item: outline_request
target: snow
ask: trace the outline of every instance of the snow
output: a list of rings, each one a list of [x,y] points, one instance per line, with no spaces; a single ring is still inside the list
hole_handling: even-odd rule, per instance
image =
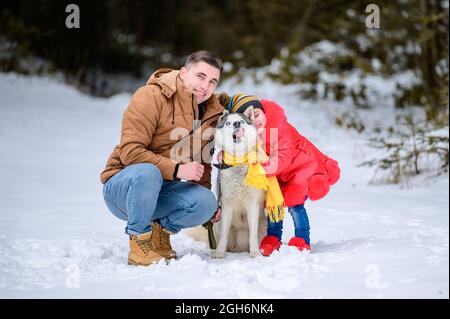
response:
[[[227,254],[224,260],[212,259],[206,244],[192,240],[182,232],[172,237],[172,244],[180,257],[168,265],[164,262],[148,267],[127,266],[128,238],[123,234],[124,224],[108,211],[103,201],[99,175],[113,147],[119,140],[122,114],[132,95],[122,94],[106,99],[90,97],[48,77],[27,77],[10,73],[0,73],[0,254],[0,298],[449,298],[449,292],[449,226],[449,174],[403,189],[396,185],[373,185],[369,183],[374,169],[356,166],[373,153],[366,143],[370,130],[362,134],[341,129],[333,124],[336,111],[348,108],[347,102],[320,100],[313,102],[299,100],[296,87],[279,85],[263,79],[258,86],[246,78],[239,85],[232,79],[222,84],[219,90],[231,93],[244,92],[275,100],[283,106],[291,123],[325,153],[339,161],[343,177],[324,200],[306,204],[312,230],[312,253],[301,253],[286,245],[269,257],[250,258],[247,254]],[[394,108],[383,107],[381,112],[374,109],[361,111],[360,116],[368,123],[395,118]],[[283,237],[285,244],[293,234],[292,219],[287,215]]]

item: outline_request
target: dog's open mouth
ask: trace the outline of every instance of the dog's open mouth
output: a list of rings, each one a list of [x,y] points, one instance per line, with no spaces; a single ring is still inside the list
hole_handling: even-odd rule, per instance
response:
[[[233,131],[233,142],[235,143],[239,143],[241,141],[245,134],[245,132],[244,128],[240,128]]]

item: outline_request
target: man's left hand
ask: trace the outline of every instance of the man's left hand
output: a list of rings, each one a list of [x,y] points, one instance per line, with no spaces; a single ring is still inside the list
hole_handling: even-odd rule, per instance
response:
[[[221,218],[221,208],[219,207],[211,219],[211,222],[214,223],[218,222]]]

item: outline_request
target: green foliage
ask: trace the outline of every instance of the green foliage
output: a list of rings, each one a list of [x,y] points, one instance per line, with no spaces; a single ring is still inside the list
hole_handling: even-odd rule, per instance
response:
[[[371,159],[360,164],[362,166],[376,167],[377,172],[382,171],[384,182],[401,183],[407,183],[412,176],[418,175],[424,171],[433,171],[439,174],[448,172],[449,160],[449,146],[448,125],[438,130],[430,128],[430,124],[424,121],[420,122],[415,122],[412,116],[407,116],[399,129],[395,131],[393,137],[389,138],[381,137],[376,137],[369,139],[369,144],[372,148],[386,151],[388,154],[381,157]],[[446,130],[446,134],[442,133]]]
[[[410,87],[402,87],[401,85],[397,85],[395,97],[395,106],[398,108],[403,108],[420,105],[425,105],[427,102],[425,95],[425,90],[422,84],[416,84]]]
[[[388,77],[411,69],[421,79],[418,87],[400,87],[396,103],[401,107],[416,105],[425,107],[430,121],[440,118],[448,107],[448,0],[379,1],[381,29],[368,30],[365,25],[367,0],[330,0],[326,1],[308,0],[202,0],[182,1],[174,0],[158,1],[154,0],[76,1],[81,11],[81,29],[69,29],[65,28],[65,7],[72,1],[30,0],[3,0],[0,28],[0,42],[9,43],[6,55],[3,45],[0,61],[1,70],[26,72],[19,60],[34,56],[49,61],[49,69],[57,69],[72,75],[81,83],[85,82],[89,72],[126,72],[145,77],[149,70],[162,66],[178,67],[183,64],[186,54],[199,49],[208,49],[216,52],[234,67],[224,74],[225,78],[243,69],[266,66],[277,59],[281,65],[278,70],[269,72],[268,76],[283,83],[310,83],[311,89],[302,93],[304,97],[317,98],[317,88],[321,81],[319,74],[325,72],[343,77],[356,69],[365,75],[374,74]],[[324,40],[342,47],[345,51],[332,53],[311,61],[301,61],[298,54]],[[340,100],[350,96],[358,107],[367,107],[365,93],[342,87],[342,82],[323,83],[330,86],[333,98]],[[379,66],[375,67],[373,61],[378,61]]]
[[[365,130],[365,126],[363,122],[359,116],[355,112],[351,111],[346,111],[340,115],[335,117],[335,124],[342,127],[346,129],[350,129],[355,130],[360,133],[364,131]]]

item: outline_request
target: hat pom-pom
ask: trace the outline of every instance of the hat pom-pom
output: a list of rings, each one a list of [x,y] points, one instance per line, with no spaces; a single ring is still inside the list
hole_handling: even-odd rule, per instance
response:
[[[227,94],[223,92],[216,95],[218,99],[220,104],[226,108],[227,108],[228,105],[230,101],[230,96]]]

